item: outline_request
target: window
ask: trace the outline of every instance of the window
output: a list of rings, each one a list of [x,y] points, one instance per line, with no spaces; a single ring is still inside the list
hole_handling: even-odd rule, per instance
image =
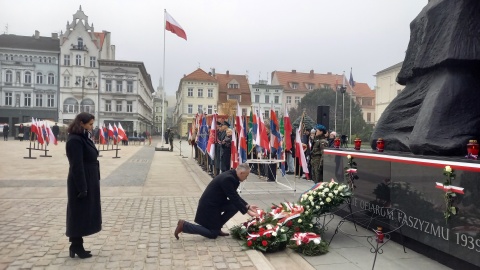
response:
[[[128,112],[133,112],[133,101],[127,101],[126,110]]]
[[[198,97],[203,97],[203,89],[198,89],[198,93],[197,91]]]
[[[266,104],[270,103],[270,99],[269,101],[270,96],[266,95],[265,98],[265,103],[268,103]]]
[[[187,114],[188,113],[189,114],[193,114],[193,105],[192,104],[188,104]]]
[[[42,73],[38,72],[36,75],[36,83],[39,84],[43,84],[43,77]]]
[[[31,72],[27,71],[26,73],[25,71],[24,79],[24,83],[27,84],[31,84],[32,79]]]
[[[12,106],[13,102],[13,94],[14,93],[9,92],[5,93],[5,105],[8,106]]]
[[[292,83],[291,86],[292,84],[292,89],[297,89],[298,87],[298,83]]]
[[[279,115],[279,111],[277,110],[275,110],[275,113],[278,118]]]
[[[367,122],[371,122],[371,113],[367,113]]]
[[[198,113],[203,113],[203,105],[198,105],[198,110],[197,108]]]
[[[13,80],[13,72],[11,70],[7,70],[6,73],[5,82],[11,84]]]
[[[78,48],[81,49],[83,48],[83,39],[82,38],[78,38],[77,41]]]
[[[111,92],[112,90],[112,80],[106,80],[105,91],[107,92]]]
[[[70,66],[70,55],[64,55],[64,66]]]
[[[70,85],[70,76],[63,76],[63,86],[65,87],[69,87]]]
[[[77,112],[78,102],[73,98],[67,98],[64,102],[63,108],[63,112],[66,113],[75,113]]]
[[[212,114],[213,112],[213,105],[208,105],[207,110],[207,114]]]
[[[264,119],[268,119],[269,117],[269,110],[265,110],[264,114],[263,118],[264,116]]]
[[[95,66],[96,68],[96,57],[91,56],[90,59],[90,67],[94,68]]]
[[[120,94],[123,90],[122,91],[123,82],[121,80],[117,80],[116,83],[116,92],[120,92]]]
[[[239,87],[239,85],[235,83],[230,83],[228,87],[228,88],[233,89],[238,89]]]
[[[111,105],[111,101],[110,100],[106,100],[108,101],[105,101],[105,111],[110,112],[112,111]]]
[[[274,103],[277,104],[279,103],[279,96],[274,96]]]
[[[255,95],[254,100],[255,103],[259,103],[260,101],[260,95]]]
[[[247,115],[247,109],[246,108],[242,108],[242,115]]]
[[[286,98],[286,102],[287,104],[291,104],[292,98],[291,96],[287,96]]]
[[[35,95],[36,97],[36,102],[35,106],[37,107],[41,107],[43,106],[42,101],[43,101],[43,97],[42,94],[37,94]]]
[[[26,93],[25,95],[24,93],[24,106],[27,107],[31,107],[31,95],[30,93]]]
[[[208,89],[207,92],[208,98],[213,98],[213,89]]]
[[[43,62],[43,58],[41,56],[39,59],[40,64],[41,63]]]
[[[127,92],[129,93],[133,93],[133,81],[127,81]]]
[[[296,96],[295,99],[295,104],[298,104],[300,101],[300,97]]]
[[[52,94],[48,94],[47,97],[47,107],[55,107],[54,102],[54,95]]]
[[[82,65],[81,61],[82,63],[81,55],[76,55],[76,66],[81,66]]]
[[[187,96],[189,97],[193,97],[193,88],[188,88],[187,92]]]
[[[309,90],[313,90],[314,89],[314,85],[312,84],[307,84],[307,89]]]
[[[32,62],[33,61],[33,57],[31,56],[29,56],[29,62]]]
[[[122,112],[122,101],[116,101],[116,111],[118,112]]]
[[[18,71],[16,73],[16,83],[19,84],[21,83],[21,73],[22,72]]]
[[[81,76],[76,76],[75,83],[76,81],[75,85],[80,86],[81,86],[82,78]]]
[[[49,73],[48,76],[48,84],[52,85],[55,84],[54,75],[53,73]]]
[[[52,63],[52,61],[51,57],[48,57],[48,63]]]
[[[362,105],[368,106],[372,106],[372,99],[363,99],[362,101]]]

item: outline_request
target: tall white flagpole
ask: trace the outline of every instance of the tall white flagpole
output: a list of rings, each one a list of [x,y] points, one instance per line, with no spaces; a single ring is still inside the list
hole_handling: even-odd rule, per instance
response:
[[[166,88],[165,83],[165,42],[166,35],[165,33],[166,27],[166,9],[164,9],[164,32],[163,61],[163,74],[162,81],[163,79],[162,88],[162,125],[161,129],[162,147],[166,146],[165,145],[164,136],[164,131],[165,111],[165,92]]]

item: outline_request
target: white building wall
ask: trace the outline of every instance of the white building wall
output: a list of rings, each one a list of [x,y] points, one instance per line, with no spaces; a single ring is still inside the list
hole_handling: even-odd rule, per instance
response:
[[[399,71],[400,73],[401,66],[376,74],[376,78],[375,103],[375,124],[377,123],[381,115],[394,98],[403,90],[405,86],[399,85],[396,81]]]

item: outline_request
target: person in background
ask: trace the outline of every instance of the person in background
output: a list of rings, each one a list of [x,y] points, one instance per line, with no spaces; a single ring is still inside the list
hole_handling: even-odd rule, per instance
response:
[[[232,133],[232,129],[228,128],[226,131],[226,135],[222,141],[221,144],[222,148],[221,155],[221,171],[224,172],[230,170],[231,166],[230,159],[231,161],[231,153]]]
[[[68,199],[67,203],[66,224],[66,235],[71,243],[69,250],[70,257],[73,258],[77,255],[82,259],[92,257],[91,251],[86,251],[83,246],[83,237],[94,234],[100,231],[102,227],[101,200],[100,195],[100,171],[98,157],[99,153],[92,139],[92,130],[95,117],[91,114],[84,112],[78,114],[68,128],[68,137],[66,145],[66,153],[69,163],[69,170],[67,182],[67,193]]]
[[[58,136],[60,132],[59,126],[58,126],[56,122],[52,128],[52,133],[53,133],[56,140],[58,141]]]
[[[248,214],[253,217],[258,217],[258,207],[254,205],[250,205],[238,195],[237,190],[241,182],[246,180],[250,172],[250,167],[245,163],[238,165],[237,169],[226,171],[212,179],[212,180],[206,188],[199,201],[195,219],[196,225],[181,219],[179,219],[174,234],[178,241],[180,232],[191,234],[197,234],[211,239],[215,239],[219,236],[228,236],[229,234],[221,231],[222,226],[239,211],[243,214]]]
[[[3,127],[3,131],[4,141],[8,141],[8,136],[9,128],[8,124],[5,124]]]
[[[311,160],[312,174],[312,178],[315,183],[322,182],[323,180],[323,155],[324,149],[328,147],[328,142],[325,136],[326,132],[326,128],[322,125],[318,124],[316,127],[315,135],[311,151]]]
[[[24,137],[25,128],[24,128],[23,124],[20,124],[19,129],[18,137],[20,141],[23,141]]]
[[[173,147],[174,131],[170,129],[169,128],[168,138],[170,146],[170,150],[171,152],[173,151]]]

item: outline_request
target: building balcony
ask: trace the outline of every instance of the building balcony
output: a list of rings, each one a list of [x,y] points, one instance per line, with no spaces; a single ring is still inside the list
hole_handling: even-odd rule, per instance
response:
[[[77,45],[71,44],[71,50],[86,51],[88,52],[88,49],[86,45],[79,45],[81,46]]]

